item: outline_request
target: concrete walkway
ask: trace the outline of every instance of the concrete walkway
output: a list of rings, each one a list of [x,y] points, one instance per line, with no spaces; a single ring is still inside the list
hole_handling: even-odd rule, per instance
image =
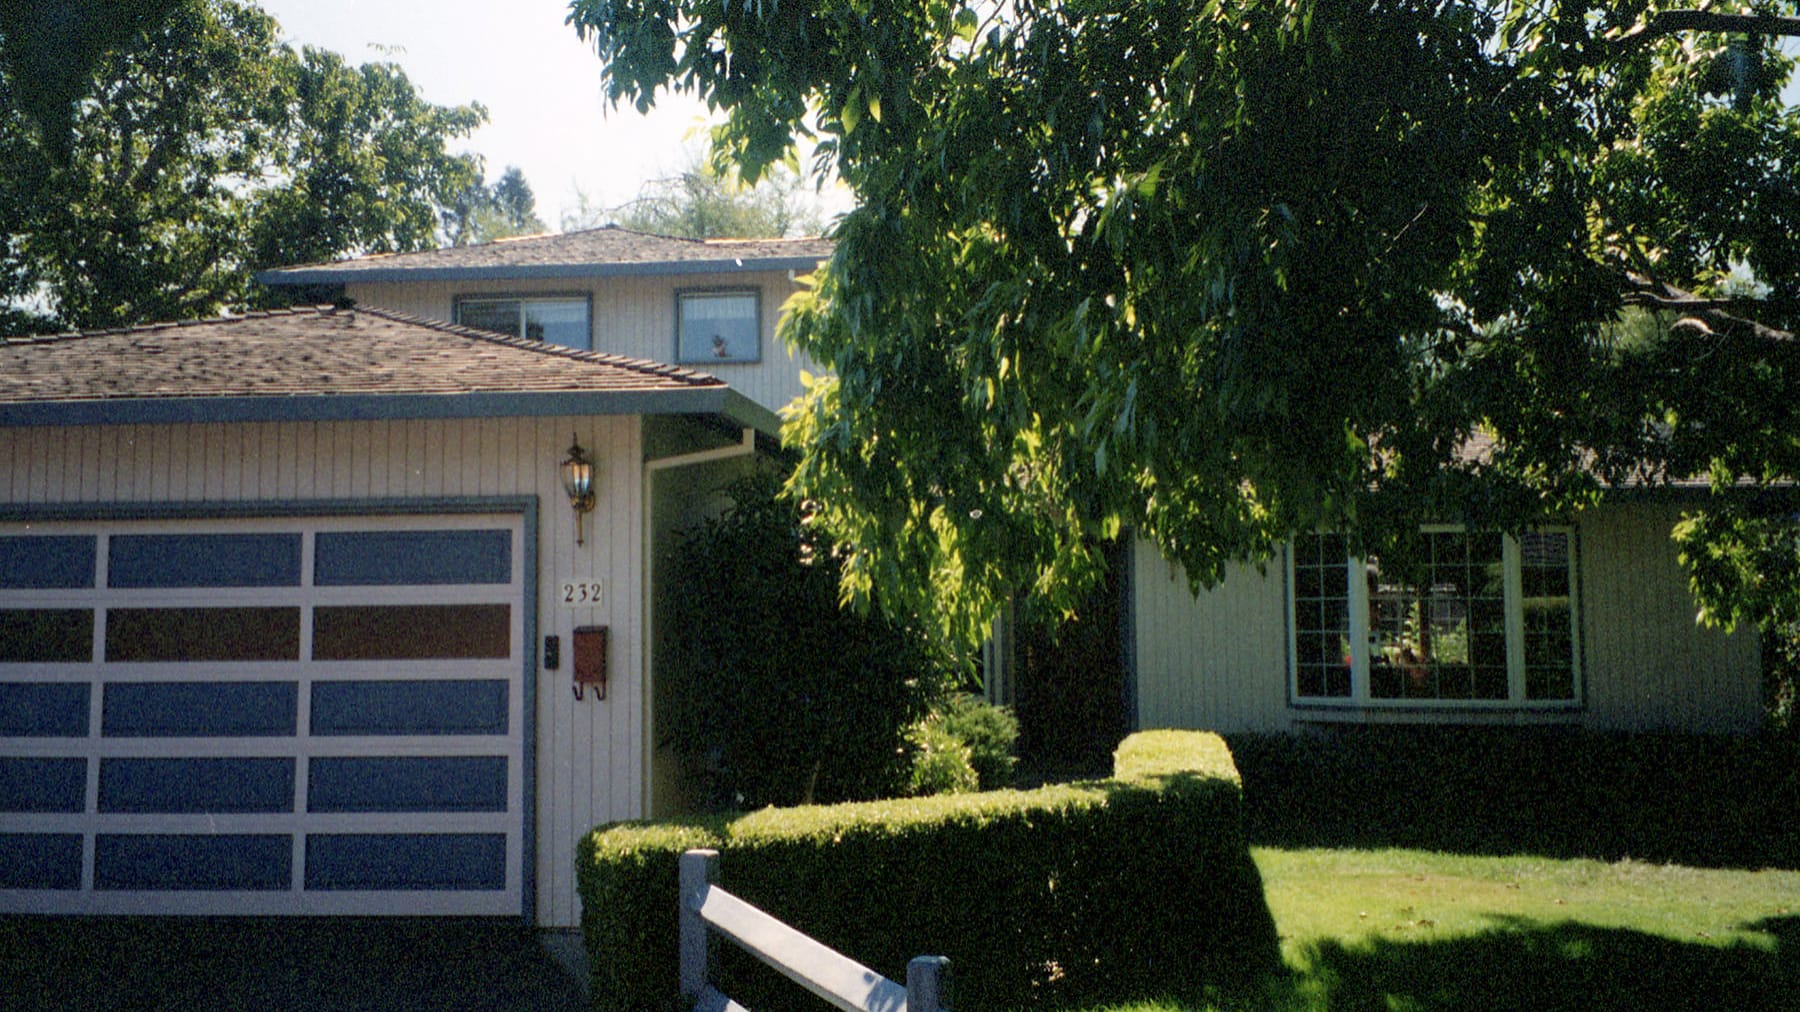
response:
[[[258,1010],[514,1010],[536,1012],[586,1009],[588,1005],[577,982],[549,956],[533,933],[516,922],[476,920],[364,919],[0,918],[0,1009]]]

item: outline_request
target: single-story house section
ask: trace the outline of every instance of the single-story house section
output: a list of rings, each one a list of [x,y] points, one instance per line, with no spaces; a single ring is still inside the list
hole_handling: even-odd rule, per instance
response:
[[[576,839],[596,823],[648,814],[659,770],[652,746],[656,553],[731,474],[753,464],[777,426],[773,414],[701,372],[366,309],[317,308],[0,343],[0,912],[505,915],[560,929],[579,923],[573,876]],[[593,463],[591,513],[577,513],[563,480],[574,442]]]
[[[1217,588],[1190,595],[1185,575],[1142,541],[1130,551],[1124,599],[1128,722],[1138,726],[1276,732],[1347,723],[1411,722],[1562,725],[1602,731],[1752,732],[1762,725],[1760,643],[1752,630],[1729,634],[1701,626],[1669,533],[1683,506],[1705,492],[1692,488],[1617,490],[1571,525],[1512,536],[1445,526],[1424,531],[1424,557],[1403,568],[1352,556],[1342,537],[1326,534],[1295,538],[1265,567],[1234,566]]]

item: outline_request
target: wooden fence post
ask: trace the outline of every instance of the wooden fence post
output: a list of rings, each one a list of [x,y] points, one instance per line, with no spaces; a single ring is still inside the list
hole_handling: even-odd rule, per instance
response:
[[[950,973],[950,959],[940,956],[919,956],[909,961],[906,974],[907,1012],[948,1012]]]
[[[719,853],[711,848],[685,851],[679,858],[679,959],[680,995],[689,1004],[699,999],[713,975],[713,945],[708,928],[697,912],[707,890],[717,879]]]

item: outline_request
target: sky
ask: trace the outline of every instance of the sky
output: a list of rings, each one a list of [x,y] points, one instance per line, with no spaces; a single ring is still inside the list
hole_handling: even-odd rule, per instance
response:
[[[600,58],[565,22],[568,0],[260,0],[259,5],[279,21],[287,44],[332,49],[353,64],[381,61],[398,63],[424,99],[443,106],[479,102],[488,108],[489,122],[466,141],[451,144],[452,150],[482,154],[490,183],[510,165],[519,165],[535,194],[539,217],[554,229],[564,213],[576,209],[578,188],[597,206],[614,207],[636,197],[644,181],[676,174],[690,161],[688,151],[703,150],[707,111],[698,100],[664,94],[648,117],[628,106],[610,110],[602,95]]]

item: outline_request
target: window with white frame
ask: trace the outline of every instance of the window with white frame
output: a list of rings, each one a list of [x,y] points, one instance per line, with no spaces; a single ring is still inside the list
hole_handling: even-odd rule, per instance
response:
[[[584,350],[591,348],[590,313],[589,299],[584,296],[519,297],[515,296],[465,296],[455,300],[455,322],[461,325]]]
[[[1292,690],[1295,702],[1355,705],[1566,705],[1577,701],[1579,675],[1573,534],[1552,529],[1514,537],[1445,527],[1421,532],[1421,558],[1398,560],[1351,556],[1344,537],[1330,533],[1296,537],[1289,558]]]
[[[677,293],[677,362],[684,364],[754,363],[760,359],[760,292],[755,290],[691,291]]]

